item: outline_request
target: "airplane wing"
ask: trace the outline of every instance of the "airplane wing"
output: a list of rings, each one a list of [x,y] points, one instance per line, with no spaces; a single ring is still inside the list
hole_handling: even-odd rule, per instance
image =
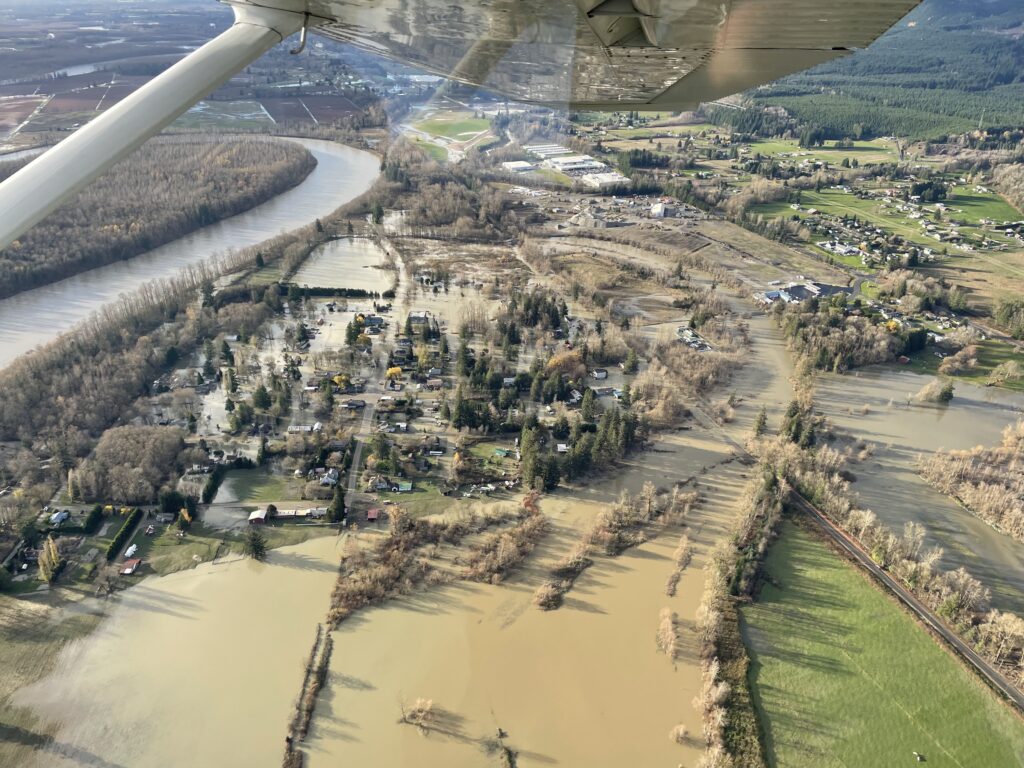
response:
[[[921,1],[917,0],[469,0],[458,4],[441,0],[238,0],[232,3],[236,18],[234,25],[0,184],[0,248],[9,246],[21,233],[284,38],[305,29],[462,82],[482,86],[515,100],[575,109],[677,111],[726,96],[821,63],[868,45]]]
[[[578,109],[679,111],[751,88],[866,47],[918,4],[921,0],[480,0],[456,5],[427,0],[310,0],[310,12],[327,19],[316,32],[466,83],[480,85],[518,101]]]

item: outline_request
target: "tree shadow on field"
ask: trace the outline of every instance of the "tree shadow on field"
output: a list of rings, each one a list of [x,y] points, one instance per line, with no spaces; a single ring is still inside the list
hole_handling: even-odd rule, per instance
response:
[[[279,565],[290,569],[308,571],[337,572],[337,566],[325,560],[296,552],[278,552],[272,553],[270,560],[271,565]]]
[[[56,755],[90,768],[126,768],[119,764],[110,762],[92,753],[74,746],[57,741],[51,736],[34,732],[28,729],[0,722],[0,742],[6,742],[20,744],[48,754]]]

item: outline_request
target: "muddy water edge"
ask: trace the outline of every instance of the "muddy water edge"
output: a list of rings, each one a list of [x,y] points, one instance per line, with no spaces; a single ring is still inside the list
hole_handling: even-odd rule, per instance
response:
[[[720,425],[707,418],[691,421],[687,428],[660,434],[648,449],[632,457],[612,478],[546,495],[541,503],[554,528],[528,562],[500,586],[461,582],[403,597],[354,616],[337,629],[331,671],[303,748],[312,767],[336,765],[339,759],[356,764],[468,767],[489,764],[500,744],[516,753],[516,766],[575,765],[694,765],[703,745],[700,716],[691,703],[700,686],[700,665],[694,627],[704,583],[702,567],[711,548],[728,529],[750,469],[736,451],[763,405],[776,421],[792,396],[789,359],[780,333],[764,314],[748,317],[756,343],[728,387],[741,403],[734,422]],[[551,567],[571,550],[603,506],[611,504],[624,489],[636,493],[646,481],[664,489],[680,482],[700,492],[702,500],[684,525],[651,529],[650,541],[615,558],[597,554],[558,610],[543,613],[532,604],[533,593],[548,578]],[[658,652],[655,641],[659,612],[666,607],[678,615],[681,645],[674,661]],[[672,551],[684,530],[693,542],[694,560],[684,572],[674,597],[665,594],[665,583],[673,569]],[[427,698],[439,714],[436,725],[424,731],[400,722],[402,708]],[[405,297],[410,306],[432,309],[443,297]],[[683,745],[671,741],[668,732],[681,723],[691,735]]]
[[[270,552],[265,564],[242,558],[206,564],[168,576],[149,578],[104,604],[105,618],[92,634],[68,644],[60,653],[51,675],[15,693],[12,704],[31,709],[53,735],[34,756],[34,765],[58,768],[85,765],[163,768],[170,765],[273,766],[279,762],[284,730],[317,622],[323,617],[325,597],[335,579],[337,538],[325,537]]]

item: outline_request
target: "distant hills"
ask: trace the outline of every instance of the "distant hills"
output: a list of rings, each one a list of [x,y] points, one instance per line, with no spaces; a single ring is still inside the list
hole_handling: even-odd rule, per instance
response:
[[[969,130],[978,126],[1024,126],[1024,3],[1019,0],[926,0],[896,27],[865,50],[751,92],[758,103],[784,107],[793,117],[822,128],[833,137],[895,135],[924,138]]]

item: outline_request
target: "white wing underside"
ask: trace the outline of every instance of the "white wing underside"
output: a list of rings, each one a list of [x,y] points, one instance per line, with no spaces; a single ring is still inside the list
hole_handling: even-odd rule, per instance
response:
[[[317,33],[465,83],[479,85],[515,100],[561,107],[612,110],[680,110],[726,96],[843,55],[869,44],[916,5],[920,0],[470,0],[459,5],[448,0],[232,0],[237,21],[232,28],[193,53],[0,184],[0,248],[9,246],[19,235],[264,52],[305,25]]]
[[[867,46],[918,4],[919,0],[484,0],[459,4],[427,0],[311,0],[307,10],[324,20],[317,33],[468,83],[481,85],[515,100],[574,108],[677,110],[691,108],[813,66]]]

